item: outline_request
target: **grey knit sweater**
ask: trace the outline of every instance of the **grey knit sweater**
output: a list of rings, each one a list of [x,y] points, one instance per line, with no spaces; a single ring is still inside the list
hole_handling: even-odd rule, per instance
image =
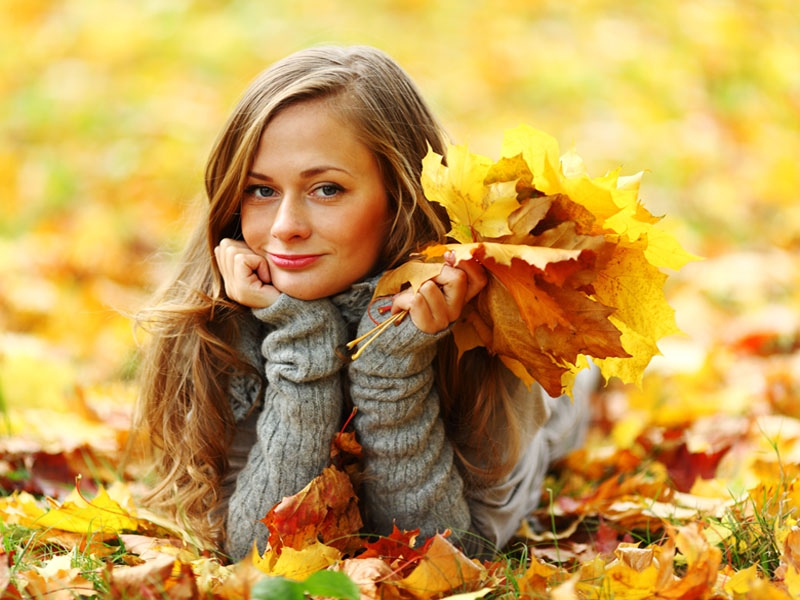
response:
[[[242,322],[241,351],[250,362],[263,368],[268,383],[263,397],[259,399],[257,383],[240,377],[231,382],[230,399],[237,425],[237,433],[229,455],[230,468],[223,485],[223,508],[226,512],[226,552],[239,560],[256,545],[263,552],[269,532],[260,521],[281,498],[297,493],[328,465],[331,440],[341,426],[345,385],[358,412],[354,420],[357,438],[363,447],[365,477],[359,500],[367,531],[388,535],[394,523],[405,529],[420,528],[423,538],[448,528],[468,551],[478,549],[477,539],[501,546],[515,532],[525,514],[536,507],[541,482],[549,461],[549,444],[543,429],[531,438],[527,451],[507,480],[490,489],[465,489],[439,414],[439,398],[435,388],[432,365],[438,339],[449,332],[432,335],[419,331],[409,317],[382,335],[355,361],[346,361],[336,354],[336,348],[375,325],[366,312],[376,280],[356,284],[346,292],[328,299],[302,301],[283,295],[267,309],[254,309]],[[538,393],[531,396],[536,421],[540,421],[549,410]],[[574,423],[569,422],[566,430],[574,430]]]

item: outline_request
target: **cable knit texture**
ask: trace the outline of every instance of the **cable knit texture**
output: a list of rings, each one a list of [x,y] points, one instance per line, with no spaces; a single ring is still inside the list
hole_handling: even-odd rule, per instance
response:
[[[273,305],[265,309],[254,310],[253,315],[271,328],[260,346],[268,384],[264,399],[264,406],[257,419],[255,442],[248,455],[246,463],[237,476],[235,486],[228,503],[226,550],[232,557],[239,559],[252,549],[254,539],[262,552],[265,546],[269,531],[260,521],[280,499],[299,491],[323,470],[329,461],[330,442],[337,429],[341,416],[343,401],[341,378],[342,361],[334,350],[346,340],[345,326],[339,311],[330,300],[300,301],[282,294]]]
[[[379,307],[389,305],[386,300],[369,305],[377,276],[329,299],[302,301],[283,295],[270,308],[254,310],[243,318],[239,349],[243,358],[263,368],[268,382],[263,398],[258,398],[259,383],[241,376],[231,380],[231,404],[238,427],[229,455],[229,468],[222,485],[222,510],[227,511],[226,551],[234,559],[242,559],[253,547],[254,540],[263,552],[269,532],[259,520],[284,497],[296,493],[322,472],[329,461],[330,441],[341,426],[345,386],[358,410],[354,422],[357,438],[364,450],[364,476],[359,501],[367,532],[390,534],[393,524],[408,530],[419,528],[422,539],[449,528],[456,542],[475,555],[505,544],[517,529],[522,518],[537,506],[542,481],[550,460],[581,441],[581,420],[586,418],[585,405],[572,405],[567,398],[543,400],[538,389],[520,388],[531,408],[530,441],[509,477],[493,486],[466,490],[440,416],[440,405],[432,365],[438,342],[449,330],[432,336],[419,330],[408,316],[398,326],[390,326],[356,361],[345,361],[336,354],[337,347],[374,327]],[[548,409],[563,416],[538,428]]]
[[[398,326],[390,326],[348,369],[351,398],[358,411],[354,420],[357,436],[364,450],[365,479],[362,488],[363,513],[368,529],[380,534],[390,534],[393,524],[408,530],[420,528],[420,535],[426,537],[450,527],[457,534],[466,532],[470,525],[469,511],[463,492],[463,483],[454,463],[452,450],[439,415],[439,397],[434,385],[432,362],[436,352],[436,343],[447,331],[434,335],[422,333],[407,316]],[[375,325],[366,314],[359,325],[359,335]]]

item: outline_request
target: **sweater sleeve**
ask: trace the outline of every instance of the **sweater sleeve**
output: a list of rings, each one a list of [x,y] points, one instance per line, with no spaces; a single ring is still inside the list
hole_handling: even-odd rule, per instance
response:
[[[450,528],[457,539],[470,528],[470,514],[463,491],[463,483],[455,465],[452,449],[439,414],[439,398],[435,385],[432,365],[438,339],[449,332],[433,335],[421,332],[408,317],[397,326],[392,326],[379,337],[349,367],[350,391],[353,403],[358,409],[354,422],[358,439],[364,450],[364,479],[361,495],[363,517],[368,527],[379,535],[391,533],[393,522],[407,530],[420,528],[420,534],[426,537]],[[359,325],[359,334],[370,330],[374,324],[366,314]]]
[[[260,550],[264,549],[269,530],[260,521],[274,505],[284,497],[298,492],[324,469],[329,460],[331,439],[339,427],[343,400],[340,372],[344,362],[336,354],[335,349],[346,341],[345,327],[339,312],[329,300],[301,301],[282,294],[271,307],[253,310],[253,314],[270,327],[261,345],[267,380],[264,404],[256,423],[256,440],[249,453],[246,463],[237,476],[235,486],[228,503],[226,523],[226,551],[233,558],[240,559],[250,551],[255,540]]]

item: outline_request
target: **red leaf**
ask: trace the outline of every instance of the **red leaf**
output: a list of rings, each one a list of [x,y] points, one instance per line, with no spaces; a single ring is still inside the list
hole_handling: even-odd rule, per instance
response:
[[[358,539],[355,535],[363,525],[357,503],[357,499],[350,480],[346,474],[334,467],[330,466],[298,493],[284,499],[269,511],[262,521],[270,531],[269,544],[278,552],[284,545],[299,550],[318,541],[339,549],[349,547]]]
[[[420,530],[400,531],[395,524],[392,532],[389,536],[381,537],[374,542],[365,543],[366,550],[359,555],[359,559],[372,558],[379,558],[394,568],[402,570],[404,575],[420,560],[424,552],[413,549]]]

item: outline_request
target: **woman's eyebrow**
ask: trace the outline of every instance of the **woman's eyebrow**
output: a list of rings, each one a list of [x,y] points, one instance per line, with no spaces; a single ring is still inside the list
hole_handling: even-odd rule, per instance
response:
[[[337,171],[352,176],[351,172],[344,168],[331,165],[321,165],[323,166],[313,167],[305,170],[300,173],[301,178],[313,177],[328,171]],[[267,181],[272,181],[272,178],[266,175],[253,171],[249,171],[247,175],[252,178]]]
[[[301,177],[309,177],[321,174],[328,171],[336,171],[344,173],[349,175],[351,174],[348,170],[341,167],[330,165],[321,165],[323,166],[313,167],[305,170],[301,172]]]

